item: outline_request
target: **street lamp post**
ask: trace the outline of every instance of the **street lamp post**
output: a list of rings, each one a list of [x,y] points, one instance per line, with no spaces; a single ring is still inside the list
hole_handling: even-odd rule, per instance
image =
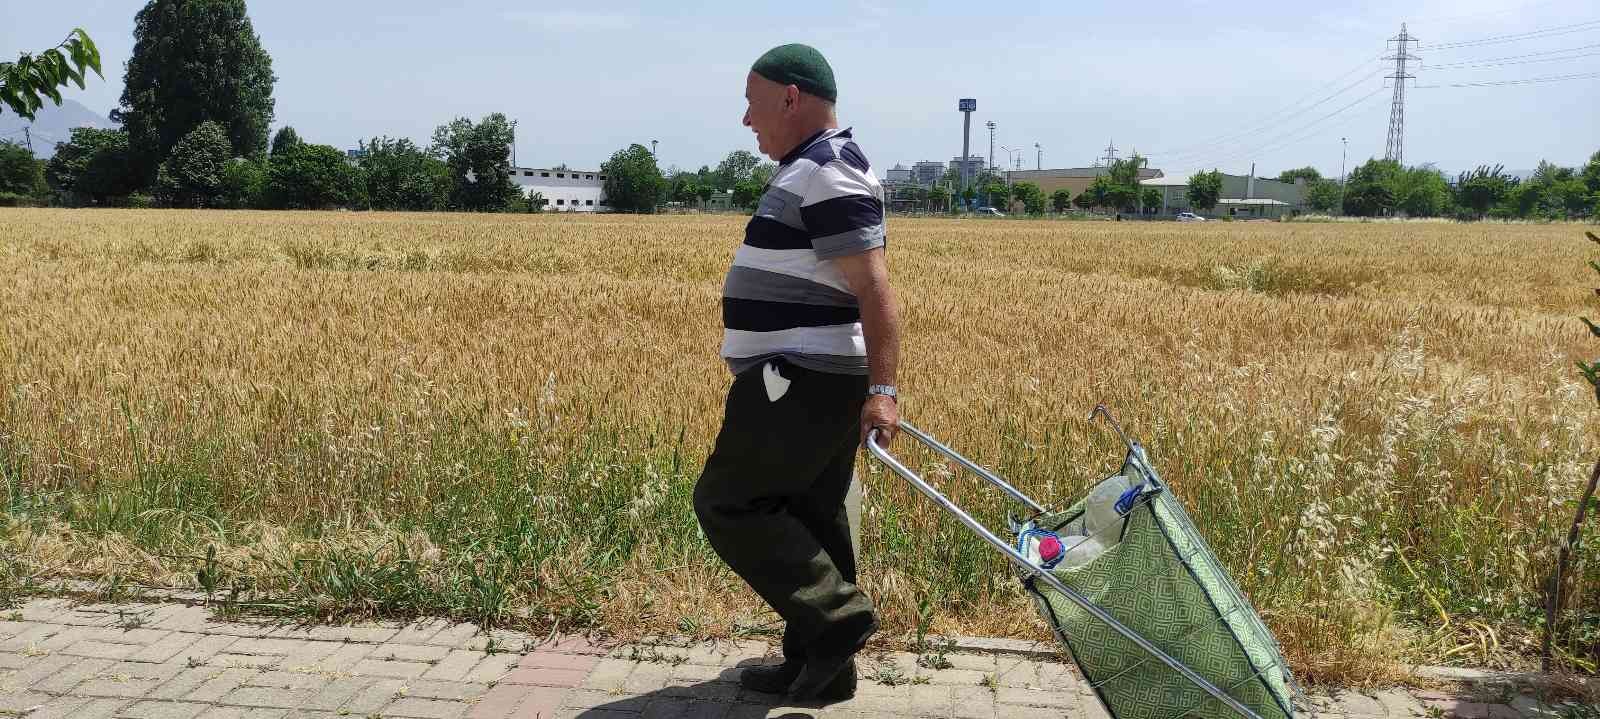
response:
[[[1344,213],[1345,191],[1345,180],[1347,149],[1347,137],[1341,137],[1342,148],[1341,159],[1341,165],[1340,186],[1341,192],[1339,210],[1341,217]]]
[[[658,141],[653,139],[651,142],[651,146],[652,158],[656,157],[656,153]]]

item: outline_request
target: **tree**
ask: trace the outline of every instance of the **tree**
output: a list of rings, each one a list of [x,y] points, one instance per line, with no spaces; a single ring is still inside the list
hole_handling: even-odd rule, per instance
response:
[[[1396,184],[1394,190],[1395,206],[1407,215],[1414,217],[1432,217],[1446,213],[1452,197],[1450,188],[1441,174],[1431,166],[1425,165],[1403,170],[1396,178]]]
[[[271,157],[268,164],[266,184],[267,205],[275,209],[324,209],[342,206],[359,206],[365,203],[360,170],[346,162],[344,153],[328,145],[299,144],[286,149],[283,153]]]
[[[294,146],[301,144],[302,141],[292,126],[284,126],[277,131],[273,136],[271,143],[270,155],[275,155],[279,154]]]
[[[663,179],[654,157],[646,147],[636,143],[614,153],[600,168],[606,176],[604,191],[608,205],[613,209],[632,212],[653,212]]]
[[[1482,218],[1494,207],[1502,202],[1506,196],[1518,183],[1517,179],[1504,173],[1502,164],[1491,168],[1485,165],[1481,165],[1471,171],[1460,173],[1457,179],[1455,194],[1457,202],[1460,206],[1472,212],[1475,217]]]
[[[1141,209],[1147,212],[1153,211],[1159,211],[1164,199],[1162,191],[1152,187],[1146,187],[1141,191],[1140,200]]]
[[[736,183],[732,192],[732,205],[743,209],[752,210],[757,206],[763,189],[763,185],[758,184],[753,180],[746,180]]]
[[[936,185],[928,190],[927,199],[930,211],[937,211],[948,210],[949,206],[950,194],[948,190],[942,185]]]
[[[223,171],[218,206],[229,209],[251,209],[264,207],[266,203],[266,185],[268,173],[268,161],[243,158],[233,158],[226,165]]]
[[[1588,190],[1593,193],[1600,193],[1600,151],[1596,151],[1589,159],[1582,172],[1583,180]]]
[[[1314,211],[1325,213],[1332,213],[1338,211],[1341,203],[1341,186],[1337,181],[1326,179],[1317,179],[1309,182],[1306,194],[1306,203]]]
[[[1058,213],[1066,212],[1069,208],[1071,201],[1071,194],[1069,190],[1063,188],[1055,191],[1051,196],[1051,206],[1054,211]]]
[[[386,137],[376,137],[361,144],[362,156],[360,162],[370,209],[389,211],[429,211],[442,210],[448,205],[453,185],[449,167],[444,161],[429,154],[408,139],[393,139]]]
[[[1010,192],[1004,182],[997,181],[990,179],[990,181],[978,184],[989,205],[1002,208],[1009,207],[1008,199]]]
[[[57,144],[55,154],[45,167],[45,174],[48,184],[74,204],[86,201],[103,204],[114,198],[129,195],[138,187],[138,179],[129,166],[129,137],[124,131],[80,127],[72,129],[70,141]]]
[[[1139,171],[1148,165],[1148,159],[1136,154],[1128,158],[1114,160],[1105,174],[1113,185],[1118,185],[1129,188],[1137,188],[1139,180]]]
[[[120,122],[128,132],[136,175],[148,181],[177,142],[205,121],[221,123],[231,144],[231,156],[258,157],[267,149],[267,133],[274,114],[273,88],[275,81],[270,60],[247,16],[245,0],[151,0],[135,17],[133,53],[127,63],[119,110],[113,111],[111,120]]]
[[[1278,176],[1277,180],[1281,182],[1290,183],[1294,183],[1296,179],[1304,178],[1308,185],[1315,182],[1323,179],[1319,171],[1313,167],[1308,166],[1284,171]]]
[[[0,102],[24,119],[33,120],[37,110],[43,107],[43,99],[47,98],[59,106],[63,99],[57,88],[73,83],[81,89],[85,88],[86,70],[92,70],[103,79],[100,56],[94,43],[81,28],[76,28],[59,46],[40,52],[37,56],[22,52],[16,62],[0,62]]]
[[[1214,168],[1212,171],[1195,173],[1190,179],[1187,189],[1187,198],[1191,206],[1202,211],[1209,211],[1215,207],[1221,198],[1223,179],[1221,173]]]
[[[751,179],[754,169],[760,164],[760,160],[753,154],[746,150],[741,149],[732,152],[720,162],[716,170],[720,188],[725,189],[734,187],[737,183]]]
[[[157,200],[165,206],[185,208],[200,208],[217,206],[221,192],[224,170],[231,156],[231,147],[225,131],[219,123],[208,121],[198,126],[178,142],[159,169],[154,189]]]
[[[509,148],[514,136],[514,126],[502,113],[491,113],[475,124],[466,118],[459,118],[435,130],[430,153],[447,163],[451,184],[449,206],[461,210],[495,212],[504,210],[514,199],[520,197],[520,191],[510,178]]]
[[[1350,172],[1347,181],[1345,197],[1345,210],[1347,214],[1366,217],[1386,215],[1392,213],[1397,207],[1396,193],[1403,170],[1397,161],[1389,160],[1370,159]]]
[[[1111,204],[1110,196],[1114,187],[1110,178],[1104,175],[1100,175],[1095,178],[1085,190],[1074,200],[1074,204],[1086,209],[1105,207]]]
[[[754,167],[751,172],[751,180],[757,184],[764,187],[776,172],[778,168],[778,164],[771,162],[763,162]]]
[[[44,183],[42,168],[29,149],[25,146],[7,141],[0,141],[0,194],[37,195]]]

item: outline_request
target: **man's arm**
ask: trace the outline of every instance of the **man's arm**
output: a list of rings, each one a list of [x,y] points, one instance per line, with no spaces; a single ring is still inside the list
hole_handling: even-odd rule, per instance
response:
[[[852,292],[858,299],[868,355],[870,384],[895,385],[899,354],[900,327],[893,291],[889,281],[885,250],[880,247],[861,253],[834,258],[843,273]],[[880,429],[880,446],[887,446],[897,433],[899,416],[896,398],[879,395],[870,395],[863,409],[861,434],[863,441],[870,429]]]

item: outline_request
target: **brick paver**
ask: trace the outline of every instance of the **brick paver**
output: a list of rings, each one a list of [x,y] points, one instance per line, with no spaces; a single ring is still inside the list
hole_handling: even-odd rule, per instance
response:
[[[217,620],[203,607],[180,604],[77,605],[62,599],[39,599],[4,614],[0,622],[0,716],[88,719],[286,719],[290,717],[379,716],[418,719],[536,717],[737,719],[775,717],[922,717],[948,719],[1043,717],[1099,719],[1107,715],[1072,665],[1039,660],[1039,653],[946,650],[937,658],[898,651],[863,656],[856,698],[823,707],[741,689],[736,682],[741,666],[772,661],[777,648],[758,641],[658,644],[619,647],[584,637],[539,637],[503,630],[484,633],[474,626],[431,619],[414,623],[308,627],[281,623]],[[1546,719],[1559,714],[1527,694],[1513,697],[1395,689],[1373,692],[1339,692],[1314,698],[1324,714],[1352,719],[1405,719],[1429,714],[1466,719]]]

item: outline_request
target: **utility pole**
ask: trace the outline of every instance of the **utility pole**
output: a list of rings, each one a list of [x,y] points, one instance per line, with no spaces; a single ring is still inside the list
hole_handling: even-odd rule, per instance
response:
[[[1042,148],[1039,143],[1035,143],[1034,146],[1037,152],[1036,165],[1036,170],[1042,170]]]
[[[654,158],[656,157],[656,153],[658,141],[653,139],[651,142],[651,149],[652,157]]]
[[[1408,34],[1405,23],[1402,23],[1401,33],[1388,41],[1396,44],[1396,52],[1382,59],[1395,61],[1394,73],[1386,77],[1394,81],[1391,111],[1386,147],[1385,159],[1403,164],[1405,81],[1416,76],[1407,73],[1407,62],[1412,61],[1420,61],[1420,58],[1408,53],[1408,43],[1417,42],[1417,38]]]
[[[23,127],[23,129],[27,146],[31,156],[33,153],[33,147],[31,141],[31,125]]]
[[[1104,157],[1097,159],[1097,166],[1099,166],[1099,161],[1103,161],[1106,167],[1108,166],[1116,160],[1117,148],[1114,147],[1114,140],[1108,142],[1108,146],[1105,150],[1106,154]]]
[[[995,168],[994,155],[995,155],[996,123],[992,121],[988,121],[986,125],[989,131],[989,167],[991,171]]]

